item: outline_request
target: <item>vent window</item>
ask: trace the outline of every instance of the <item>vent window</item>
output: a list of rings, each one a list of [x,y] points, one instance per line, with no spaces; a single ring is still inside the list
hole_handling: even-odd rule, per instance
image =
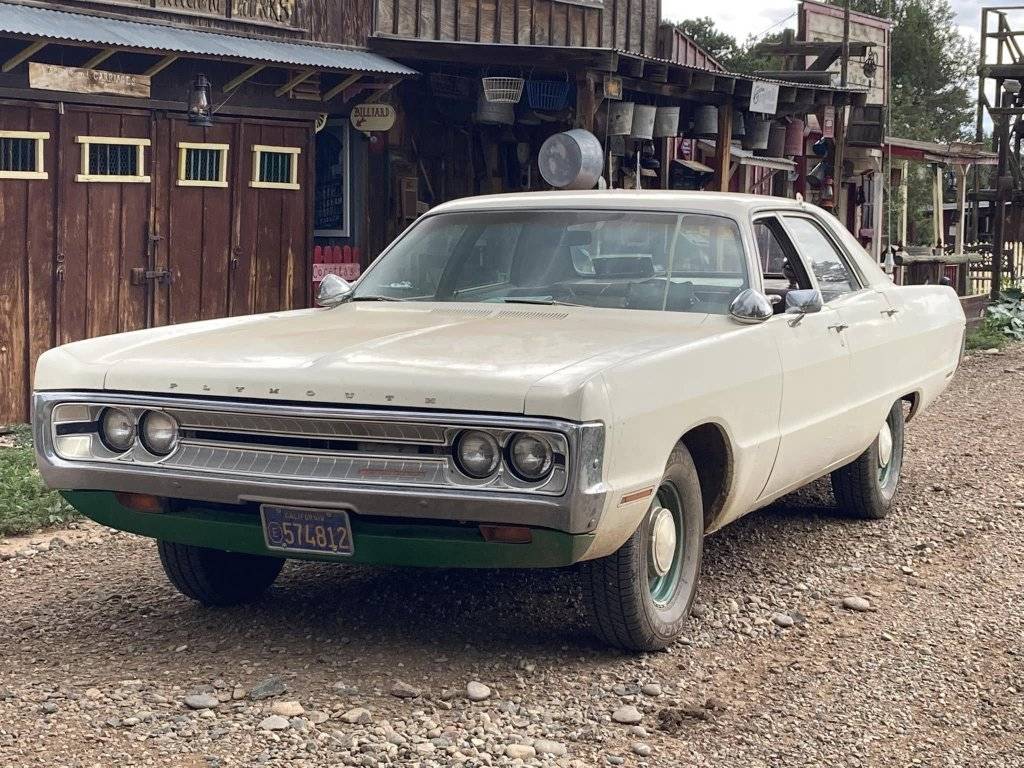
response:
[[[254,156],[251,186],[259,188],[299,189],[298,176],[298,159],[301,149],[297,147],[284,147],[257,145],[253,147]]]
[[[177,145],[179,149],[178,186],[227,187],[227,166],[228,144],[191,143],[182,142]]]
[[[49,134],[44,132],[0,131],[0,179],[44,179],[48,177],[44,169],[44,142],[49,138]]]
[[[145,174],[145,149],[150,143],[149,139],[79,136],[76,140],[82,147],[81,172],[76,176],[76,180],[82,182],[130,182],[145,183],[150,181],[150,177]]]

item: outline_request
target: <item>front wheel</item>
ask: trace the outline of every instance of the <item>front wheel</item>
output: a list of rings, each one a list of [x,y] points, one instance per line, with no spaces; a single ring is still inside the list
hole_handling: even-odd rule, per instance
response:
[[[897,492],[903,460],[905,419],[903,401],[897,401],[892,407],[875,440],[856,460],[832,473],[831,480],[834,496],[841,512],[847,516],[863,519],[881,519],[887,516]]]
[[[674,642],[682,632],[696,593],[703,545],[703,510],[698,475],[688,450],[680,445],[673,450],[650,508],[638,528],[620,549],[613,554],[586,563],[583,571],[584,589],[594,631],[608,644],[632,651],[652,651],[662,649]]]
[[[248,602],[257,598],[275,581],[283,566],[284,560],[280,558],[230,552],[202,547],[158,541],[158,549],[161,563],[169,580],[176,589],[187,597],[209,606],[229,606]]]

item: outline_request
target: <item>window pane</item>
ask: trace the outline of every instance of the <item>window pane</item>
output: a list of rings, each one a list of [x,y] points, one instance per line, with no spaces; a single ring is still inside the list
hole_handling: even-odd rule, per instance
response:
[[[757,245],[761,267],[764,275],[778,277],[782,276],[786,257],[785,251],[771,227],[765,221],[759,221],[754,224],[755,238]]]
[[[291,168],[294,154],[286,152],[260,151],[259,181],[265,183],[287,184],[292,182]]]
[[[36,143],[40,139],[0,137],[0,172],[36,172]]]
[[[138,157],[140,150],[139,146],[132,144],[115,144],[89,143],[88,147],[89,155],[89,174],[100,176],[138,176]]]
[[[183,179],[189,181],[207,181],[211,182],[224,181],[220,176],[221,154],[222,150],[207,148],[186,148],[184,172]]]
[[[806,218],[787,216],[785,221],[791,232],[797,248],[816,276],[824,301],[828,301],[844,294],[857,290],[859,286],[857,281],[830,240],[816,223]]]

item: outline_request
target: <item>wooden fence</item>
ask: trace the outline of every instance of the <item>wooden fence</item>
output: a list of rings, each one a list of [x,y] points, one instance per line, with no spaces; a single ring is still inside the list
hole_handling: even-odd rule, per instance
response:
[[[987,243],[967,244],[964,249],[971,255],[968,273],[968,295],[989,294],[991,289],[992,245]],[[1004,283],[1018,284],[1024,277],[1024,242],[1005,242],[1004,257],[1002,268]]]

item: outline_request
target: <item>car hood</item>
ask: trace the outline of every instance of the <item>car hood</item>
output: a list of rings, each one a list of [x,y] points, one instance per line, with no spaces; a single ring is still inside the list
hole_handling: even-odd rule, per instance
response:
[[[706,315],[577,307],[409,302],[405,303],[350,303],[331,309],[305,310],[185,324],[77,342],[43,355],[37,368],[36,389],[95,389],[162,394],[268,399],[285,401],[516,413],[527,413],[530,389],[546,388],[545,403],[555,394],[572,392],[604,367],[623,360],[707,335]]]

